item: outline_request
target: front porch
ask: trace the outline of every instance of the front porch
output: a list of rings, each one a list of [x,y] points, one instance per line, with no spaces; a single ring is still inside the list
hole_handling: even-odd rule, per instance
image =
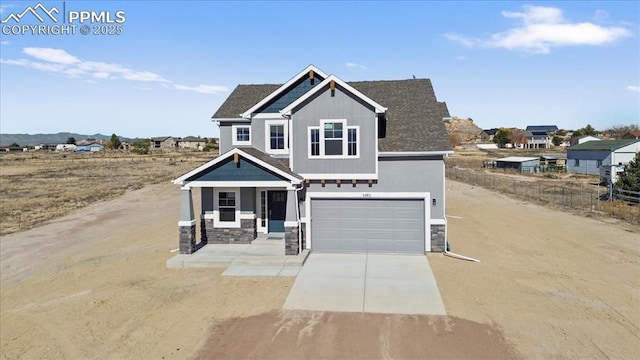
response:
[[[282,255],[298,255],[302,247],[302,230],[300,222],[298,192],[302,187],[302,178],[290,171],[286,165],[254,148],[236,148],[173,181],[176,184],[182,185],[182,200],[179,224],[179,253],[185,255],[201,252],[206,245],[249,245],[260,236],[271,234],[283,239]],[[200,188],[201,207],[198,220],[194,215],[192,188]],[[199,222],[200,242],[197,241],[197,219]]]
[[[222,275],[227,276],[297,276],[310,251],[305,250],[296,255],[284,255],[283,250],[285,238],[281,236],[259,234],[250,244],[205,244],[196,252],[192,254],[178,254],[167,260],[167,268],[227,268]]]

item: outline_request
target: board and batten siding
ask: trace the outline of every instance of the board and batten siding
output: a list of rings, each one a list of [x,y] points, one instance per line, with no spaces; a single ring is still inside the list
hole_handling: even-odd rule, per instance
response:
[[[598,159],[602,161],[602,165],[606,165],[610,164],[610,158],[611,152],[607,151],[568,151],[567,156],[567,168],[570,173],[598,175],[600,174],[600,170],[597,164]],[[575,165],[575,159],[579,160],[578,166]]]
[[[356,187],[347,182],[338,187],[334,182],[327,182],[324,187],[318,183],[312,183],[306,188],[306,192],[350,193],[348,192],[358,193],[367,192],[371,193],[380,192],[388,193],[395,192],[428,192],[432,196],[428,203],[431,219],[444,219],[445,215],[444,204],[444,160],[440,157],[425,158],[420,159],[394,158],[382,158],[379,163],[379,177],[377,182],[370,187],[365,183],[358,183]],[[303,201],[301,208],[305,207]],[[432,204],[435,198],[435,205]]]
[[[320,173],[335,174],[375,174],[376,160],[376,134],[375,127],[377,123],[377,117],[373,108],[347,93],[343,92],[340,87],[336,87],[334,94],[327,87],[294,111],[291,116],[293,130],[292,135],[293,171],[302,174],[316,174]],[[359,126],[358,140],[359,144],[359,156],[355,158],[326,159],[318,158],[309,158],[309,126],[320,126],[320,120],[328,120],[330,119],[346,119],[346,126]]]

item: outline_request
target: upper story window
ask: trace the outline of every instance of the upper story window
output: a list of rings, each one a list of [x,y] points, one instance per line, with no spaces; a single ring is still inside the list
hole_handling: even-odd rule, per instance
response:
[[[276,154],[288,154],[288,129],[287,120],[265,120],[265,149],[267,153]]]
[[[310,158],[335,158],[358,157],[359,151],[359,126],[347,126],[347,121],[343,119],[338,120],[320,120],[320,127],[309,127],[308,149]]]
[[[247,125],[233,125],[232,130],[233,128],[233,136],[232,145],[251,145],[251,138],[250,134],[251,130],[251,127]]]

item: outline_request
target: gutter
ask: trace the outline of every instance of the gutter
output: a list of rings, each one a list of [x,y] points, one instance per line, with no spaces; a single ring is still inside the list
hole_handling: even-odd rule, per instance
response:
[[[449,156],[454,154],[454,151],[450,150],[446,151],[432,151],[410,152],[379,152],[378,157],[401,157],[424,156]]]

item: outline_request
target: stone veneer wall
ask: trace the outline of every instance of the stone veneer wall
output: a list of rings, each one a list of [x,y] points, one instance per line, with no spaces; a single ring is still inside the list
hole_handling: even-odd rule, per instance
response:
[[[299,255],[298,232],[298,227],[296,226],[294,227],[285,227],[285,255]]]
[[[191,254],[195,251],[196,243],[196,225],[195,224],[188,226],[179,226],[179,250],[180,254]]]
[[[431,252],[445,252],[445,225],[431,225]]]
[[[214,228],[213,223],[213,219],[205,219],[202,221],[204,228],[201,232],[202,241],[207,241],[207,243],[216,244],[249,244],[257,237],[256,219],[240,219],[241,224],[240,228]]]

